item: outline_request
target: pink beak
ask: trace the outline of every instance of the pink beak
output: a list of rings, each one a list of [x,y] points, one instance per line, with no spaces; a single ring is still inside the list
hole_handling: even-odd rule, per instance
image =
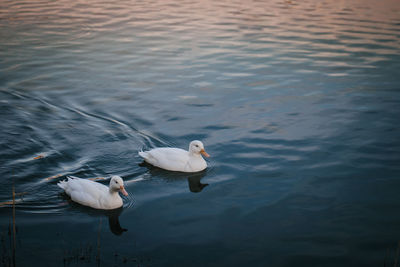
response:
[[[120,188],[120,192],[125,196],[128,196],[128,194],[124,187],[125,186],[121,186]]]

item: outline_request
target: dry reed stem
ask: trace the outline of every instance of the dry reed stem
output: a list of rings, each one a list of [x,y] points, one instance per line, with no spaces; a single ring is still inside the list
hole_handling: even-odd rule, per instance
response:
[[[15,191],[15,187],[13,182],[12,191],[13,204],[12,215],[12,221],[13,239],[12,255],[13,265],[15,267],[16,265],[16,232],[15,207],[15,195],[16,197]]]
[[[100,266],[100,252],[101,248],[100,237],[101,230],[102,218],[100,218],[98,233],[97,240],[97,253],[96,258],[97,266]]]

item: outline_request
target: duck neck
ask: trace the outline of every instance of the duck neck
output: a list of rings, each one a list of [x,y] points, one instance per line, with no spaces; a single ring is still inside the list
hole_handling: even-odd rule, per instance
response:
[[[110,195],[114,196],[117,195],[118,195],[118,190],[112,189],[114,188],[109,188],[109,191]]]
[[[189,156],[192,156],[197,157],[201,154],[197,153],[193,152],[194,151],[189,150]]]

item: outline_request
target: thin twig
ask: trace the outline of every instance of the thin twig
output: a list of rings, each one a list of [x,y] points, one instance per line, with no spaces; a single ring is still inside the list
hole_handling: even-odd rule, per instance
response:
[[[12,195],[13,203],[12,214],[13,238],[12,256],[13,262],[13,266],[15,267],[16,265],[16,232],[15,207],[15,186],[13,182],[12,191]]]
[[[97,266],[100,267],[100,251],[101,247],[100,242],[100,236],[101,230],[102,218],[100,218],[98,233],[97,240],[97,254],[96,258]]]

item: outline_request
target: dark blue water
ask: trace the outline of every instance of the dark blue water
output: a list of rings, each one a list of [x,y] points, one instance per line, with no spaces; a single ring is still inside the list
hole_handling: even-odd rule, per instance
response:
[[[34,262],[43,266],[393,266],[400,256],[396,256],[400,236],[400,1],[316,1],[275,0],[269,1],[112,1],[5,1],[0,2],[0,235],[1,243],[0,260],[3,266],[12,265],[12,209],[11,204],[13,183],[16,191],[16,266],[30,266]],[[87,178],[123,176],[130,196],[124,199],[124,208],[111,214],[86,208],[70,202],[55,184],[69,175]],[[160,146],[186,147],[192,139],[202,140],[210,157],[207,171],[193,175],[168,172],[140,165],[139,150]]]

